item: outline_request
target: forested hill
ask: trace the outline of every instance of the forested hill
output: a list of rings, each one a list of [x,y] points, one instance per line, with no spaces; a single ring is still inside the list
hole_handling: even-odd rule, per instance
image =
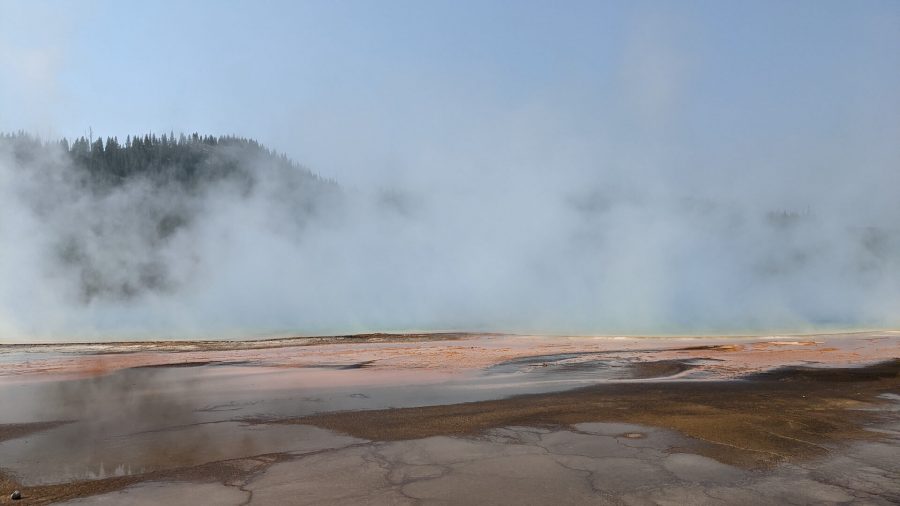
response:
[[[313,222],[323,223],[338,213],[341,193],[335,182],[321,178],[300,165],[248,138],[191,135],[129,136],[122,142],[115,138],[44,141],[25,133],[0,135],[0,198],[10,211],[0,218],[0,229],[5,228],[8,241],[36,244],[40,272],[67,281],[74,295],[86,303],[96,299],[128,299],[147,293],[174,291],[204,267],[204,257],[210,254],[199,238],[214,229],[224,234],[242,226],[243,234],[275,232],[286,241],[298,241]]]
[[[283,171],[314,185],[334,186],[333,182],[324,180],[288,158],[265,147],[255,140],[232,136],[224,136],[172,134],[129,136],[122,142],[117,137],[98,138],[92,141],[84,137],[73,140],[62,139],[58,141],[46,142],[27,134],[0,134],[0,149],[7,148],[13,156],[15,163],[20,166],[45,165],[69,166],[89,176],[93,183],[114,186],[136,178],[144,178],[158,183],[176,182],[187,187],[195,187],[201,183],[229,178],[242,179],[249,184],[253,179],[252,169],[263,167],[267,170]],[[68,159],[61,160],[52,154],[61,153]]]

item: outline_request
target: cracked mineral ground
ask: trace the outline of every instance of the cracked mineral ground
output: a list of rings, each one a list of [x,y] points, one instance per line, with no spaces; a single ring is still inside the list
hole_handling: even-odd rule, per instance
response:
[[[223,342],[164,342],[1,346],[0,353],[0,503],[8,503],[13,489],[22,491],[21,504],[719,504],[896,504],[900,498],[900,332],[870,332],[831,335],[665,338],[530,336],[491,334],[368,335]]]

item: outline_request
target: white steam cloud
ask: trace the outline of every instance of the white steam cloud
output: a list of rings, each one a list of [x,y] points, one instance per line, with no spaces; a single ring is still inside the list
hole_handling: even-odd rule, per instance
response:
[[[735,189],[701,185],[687,172],[683,185],[646,172],[632,182],[626,175],[589,170],[575,163],[539,160],[548,132],[517,138],[517,147],[496,156],[516,156],[518,160],[484,160],[492,167],[516,166],[517,171],[447,172],[426,184],[366,189],[345,186],[324,203],[293,176],[245,161],[256,179],[250,187],[226,179],[193,192],[136,180],[102,193],[87,191],[74,170],[41,170],[41,162],[16,163],[9,153],[0,154],[0,280],[0,321],[5,339],[196,337],[421,329],[502,330],[567,333],[677,333],[897,325],[900,296],[900,238],[896,205],[873,186],[868,204],[854,208],[856,174],[786,199],[765,190],[781,183],[771,175],[759,181],[742,180]],[[168,231],[159,230],[169,213],[179,216]]]
[[[324,194],[301,174],[276,170],[255,159],[242,160],[254,184],[227,179],[190,191],[135,179],[105,192],[89,192],[61,152],[46,154],[56,159],[22,162],[0,147],[0,341],[204,337],[452,329],[584,334],[742,332],[900,326],[900,98],[895,61],[862,55],[791,82],[757,82],[786,92],[761,95],[753,86],[706,100],[703,52],[679,44],[692,29],[654,15],[637,21],[615,68],[599,81],[551,83],[530,94],[492,88],[489,78],[443,82],[444,74],[402,74],[362,91],[345,83],[335,97],[284,112],[304,116],[293,137],[268,135],[299,153],[309,148],[312,169],[335,177],[338,186]],[[36,76],[51,65],[28,65],[7,46],[0,55]],[[839,80],[838,95],[818,96],[814,84],[819,77]],[[896,27],[888,27],[873,45],[897,48]],[[190,219],[165,221],[170,213]]]

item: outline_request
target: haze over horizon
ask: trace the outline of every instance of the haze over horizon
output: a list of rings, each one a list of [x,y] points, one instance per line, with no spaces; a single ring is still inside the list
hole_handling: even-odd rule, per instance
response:
[[[290,176],[242,153],[238,158],[256,186],[243,194],[216,182],[195,193],[133,179],[100,194],[87,194],[82,183],[63,176],[79,168],[58,151],[43,152],[45,165],[23,162],[0,147],[0,341],[233,336],[280,332],[311,334],[401,330],[502,330],[551,333],[692,333],[900,326],[900,7],[897,2],[572,2],[564,8],[549,2],[160,2],[128,5],[103,1],[57,2],[2,0],[0,4],[0,132],[24,131],[45,139],[193,133],[253,138],[340,186],[341,198],[310,212],[311,191],[298,198]],[[161,266],[171,283],[83,296],[85,265],[108,286],[128,286],[146,265]],[[148,239],[148,217],[172,208],[191,218],[171,237]],[[78,244],[80,264],[59,262],[61,244]]]

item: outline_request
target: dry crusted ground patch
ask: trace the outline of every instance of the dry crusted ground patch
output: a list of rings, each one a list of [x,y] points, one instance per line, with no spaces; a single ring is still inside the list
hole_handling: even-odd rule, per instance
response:
[[[369,440],[384,441],[415,439],[439,435],[474,435],[491,428],[507,426],[563,426],[585,422],[621,422],[674,429],[697,441],[697,446],[679,451],[691,451],[746,468],[768,468],[785,461],[796,461],[821,456],[846,440],[875,439],[880,435],[865,428],[893,415],[873,408],[886,401],[879,394],[900,392],[900,358],[863,368],[823,369],[786,368],[733,381],[676,381],[605,384],[562,393],[527,395],[500,400],[414,408],[328,413],[298,418],[271,420],[244,420],[250,423],[309,424]],[[16,504],[43,504],[119,490],[142,481],[214,481],[238,487],[273,463],[295,458],[280,453],[137,475],[25,488],[0,468],[0,491],[21,490],[25,499]],[[53,427],[51,423],[0,427],[0,441]],[[0,504],[11,503],[7,493],[0,497]]]

